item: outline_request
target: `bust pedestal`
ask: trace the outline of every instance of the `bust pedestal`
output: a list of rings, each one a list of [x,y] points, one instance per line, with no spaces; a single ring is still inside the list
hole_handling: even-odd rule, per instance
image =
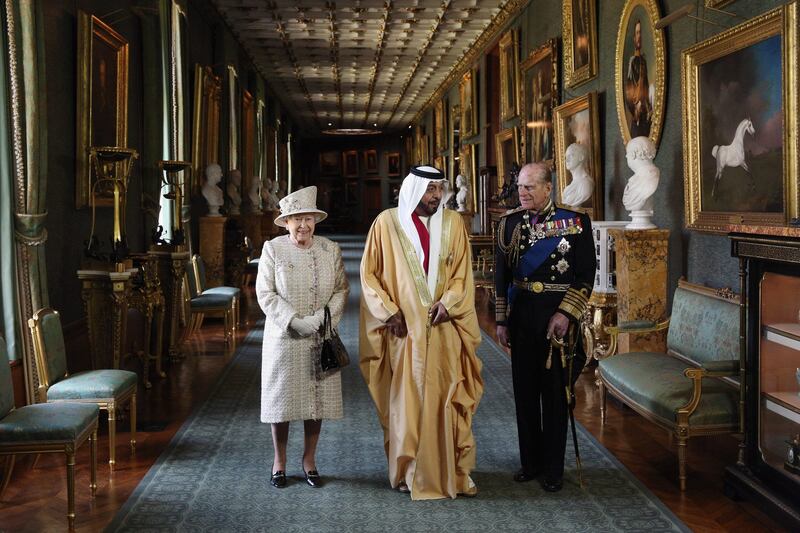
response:
[[[207,289],[224,285],[225,281],[225,224],[228,217],[218,216],[205,216],[199,218],[199,241],[200,255],[204,262],[206,268],[205,277],[205,285]]]
[[[669,230],[652,229],[646,230],[632,230],[610,229],[608,234],[615,239],[616,253],[617,307],[618,323],[635,320],[661,321],[665,316],[667,305],[668,243]],[[647,334],[623,334],[618,337],[618,352],[623,353],[640,351],[661,352],[666,351],[666,335],[664,331]]]

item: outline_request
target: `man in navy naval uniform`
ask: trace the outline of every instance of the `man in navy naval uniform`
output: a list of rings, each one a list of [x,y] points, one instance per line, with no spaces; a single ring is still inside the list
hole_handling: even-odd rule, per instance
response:
[[[566,379],[570,379],[572,385],[583,367],[585,356],[579,342],[579,323],[593,286],[596,262],[590,219],[586,215],[558,207],[551,201],[552,181],[550,170],[540,162],[524,166],[520,171],[517,184],[521,207],[502,215],[496,237],[496,265],[495,272],[497,336],[500,343],[511,348],[513,384],[515,399],[521,466],[514,476],[516,482],[527,482],[543,474],[542,488],[552,493],[562,488],[569,408],[565,391]],[[551,338],[574,339],[578,346],[566,346],[568,355],[575,348],[572,376],[566,377],[558,348],[551,350]]]

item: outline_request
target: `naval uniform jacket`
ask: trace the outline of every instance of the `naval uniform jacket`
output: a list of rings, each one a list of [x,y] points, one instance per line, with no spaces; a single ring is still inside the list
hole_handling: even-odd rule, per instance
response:
[[[507,325],[515,297],[522,291],[543,295],[542,302],[553,308],[550,314],[558,310],[577,325],[584,311],[593,286],[596,267],[596,260],[590,220],[587,215],[559,207],[551,201],[538,215],[523,208],[510,211],[502,216],[498,225],[495,256],[496,320],[497,325]]]

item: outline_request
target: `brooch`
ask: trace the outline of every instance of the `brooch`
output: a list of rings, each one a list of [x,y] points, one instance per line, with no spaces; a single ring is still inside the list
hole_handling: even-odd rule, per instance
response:
[[[569,243],[563,236],[557,247],[557,249],[562,255],[566,255],[570,249],[571,247]]]
[[[564,274],[569,268],[569,264],[566,260],[562,258],[556,265],[556,269],[560,274]]]

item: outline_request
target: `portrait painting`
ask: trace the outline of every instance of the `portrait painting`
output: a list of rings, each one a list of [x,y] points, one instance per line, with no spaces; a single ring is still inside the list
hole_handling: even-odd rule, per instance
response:
[[[378,161],[377,150],[374,149],[364,150],[364,158],[365,172],[371,174],[378,173]]]
[[[335,176],[341,173],[341,168],[340,152],[333,150],[320,152],[319,156],[320,174],[326,176]]]
[[[554,151],[553,110],[558,104],[558,62],[556,41],[551,39],[531,52],[528,57],[520,66],[522,85],[520,95],[523,111],[524,136],[522,140],[524,145],[523,159],[527,162],[547,162],[551,167]]]
[[[519,144],[518,139],[517,128],[509,128],[500,132],[495,135],[495,144],[497,167],[497,190],[501,191],[504,184],[510,179],[509,172],[513,163],[519,163],[519,152],[518,148]]]
[[[387,156],[387,175],[391,177],[400,176],[400,152],[390,152]]]
[[[789,4],[765,14],[692,47],[683,52],[683,99],[686,127],[684,135],[687,217],[687,226],[692,229],[723,232],[730,223],[749,225],[782,225],[797,216],[798,195],[797,178],[791,168],[797,168],[797,88],[783,69],[783,65],[796,65],[797,51],[791,44],[797,42],[797,4]],[[783,20],[795,21],[787,30]]]
[[[476,84],[477,76],[477,69],[473,68],[464,73],[459,84],[459,91],[461,111],[460,130],[460,135],[462,139],[472,137],[478,134],[477,113],[477,88]]]
[[[93,169],[89,165],[89,148],[103,146],[127,147],[127,118],[128,62],[129,48],[127,40],[109,26],[93,15],[80,11],[78,17],[78,49],[76,159],[76,208],[89,207],[92,187],[96,180]],[[96,205],[111,205],[112,200],[98,196]]]
[[[506,32],[501,38],[499,43],[500,63],[500,90],[501,120],[504,121],[512,119],[518,115],[517,106],[517,82],[519,55],[518,34],[518,30],[513,29]]]
[[[597,97],[597,92],[592,92],[567,102],[555,109],[556,161],[557,177],[554,188],[556,202],[569,208],[588,214],[592,220],[602,220],[604,203],[603,170],[601,162],[601,152]]]
[[[562,5],[564,74],[566,87],[574,88],[597,76],[598,63],[596,8],[596,0],[563,0]]]
[[[643,136],[649,137],[657,147],[662,125],[665,94],[666,66],[666,55],[663,29],[659,30],[655,29],[655,23],[661,18],[656,0],[628,0],[622,14],[617,38],[616,59],[616,93],[618,117],[624,145],[632,138]]]
[[[350,150],[348,151],[344,151],[342,155],[342,164],[343,168],[342,172],[345,177],[358,177],[359,172],[358,169],[358,150]]]

